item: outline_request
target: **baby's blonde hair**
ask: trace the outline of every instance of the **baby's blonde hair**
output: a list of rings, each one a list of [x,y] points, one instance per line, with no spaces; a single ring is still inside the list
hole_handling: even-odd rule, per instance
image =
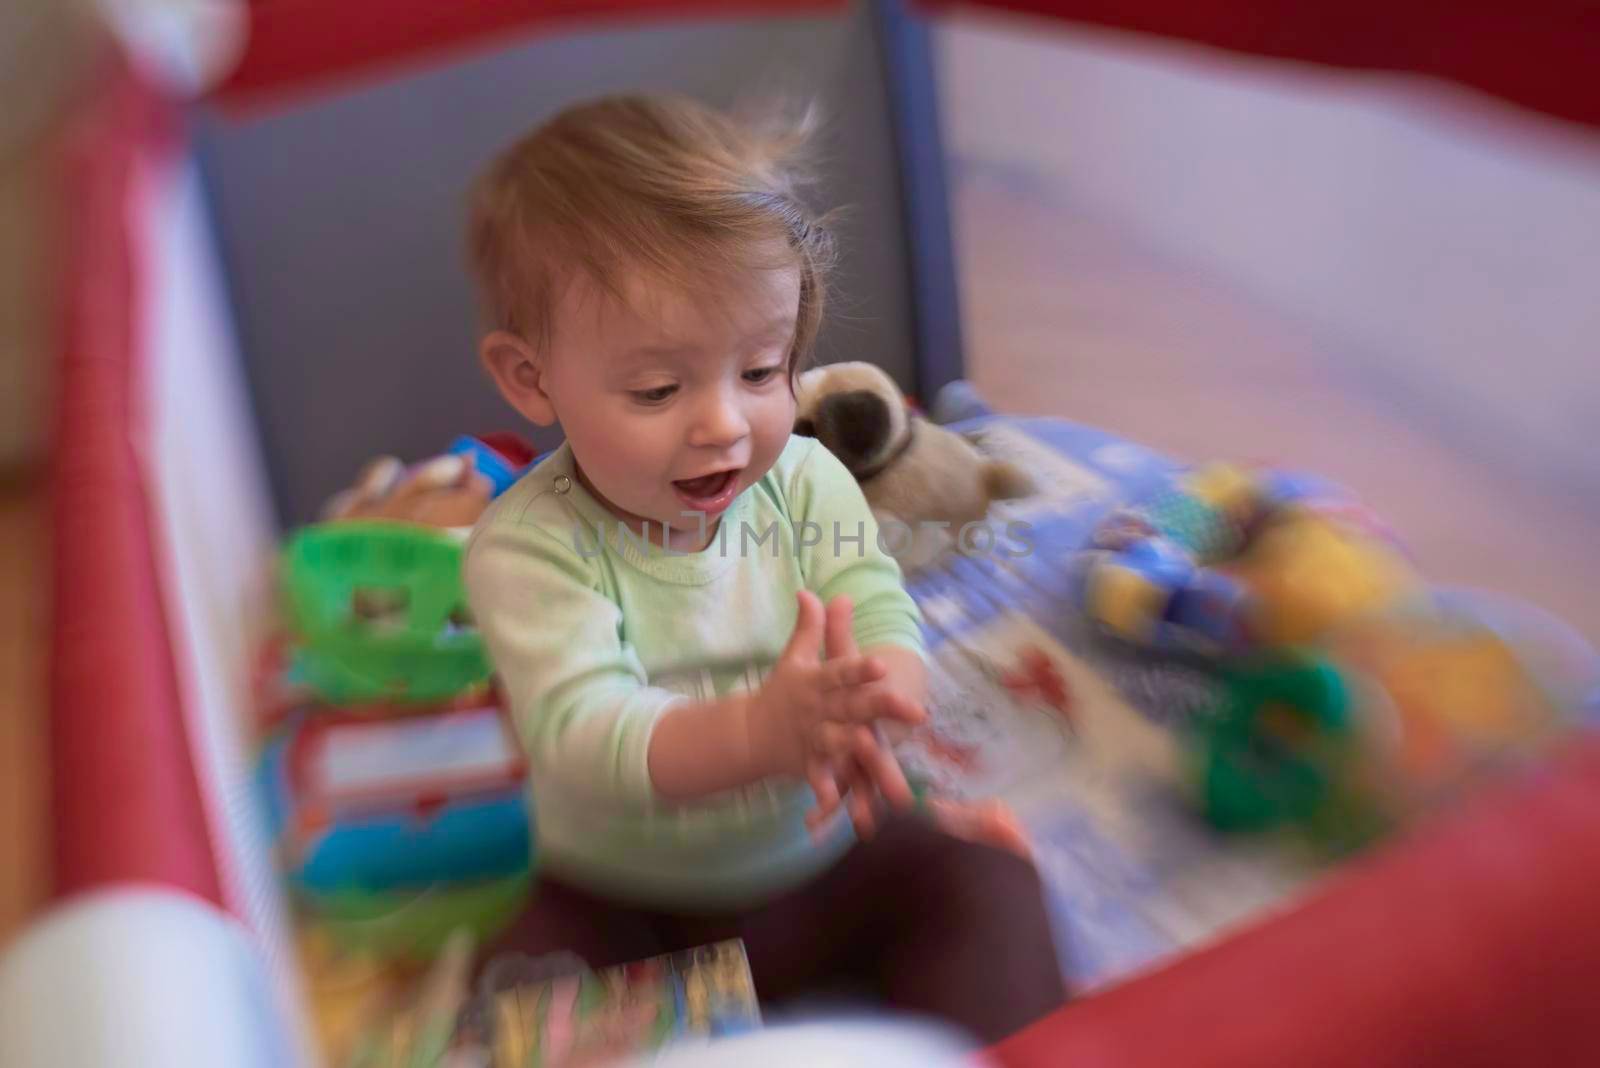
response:
[[[644,269],[676,285],[691,289],[750,270],[798,267],[801,276],[797,326],[791,352],[790,377],[811,353],[822,316],[835,242],[825,219],[811,213],[800,198],[805,178],[801,155],[816,127],[814,110],[795,120],[738,121],[690,99],[668,95],[626,95],[596,99],[564,110],[501,153],[477,181],[470,206],[468,254],[491,325],[543,347],[551,339],[553,306],[563,287],[580,275],[619,297],[619,274],[627,269]]]

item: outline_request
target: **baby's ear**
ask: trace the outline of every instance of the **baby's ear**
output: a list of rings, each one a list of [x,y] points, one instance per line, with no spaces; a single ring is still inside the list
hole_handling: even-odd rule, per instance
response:
[[[483,337],[479,347],[480,360],[506,401],[526,418],[537,425],[548,426],[557,422],[556,412],[550,398],[543,388],[543,359],[524,339],[506,331],[495,331]]]

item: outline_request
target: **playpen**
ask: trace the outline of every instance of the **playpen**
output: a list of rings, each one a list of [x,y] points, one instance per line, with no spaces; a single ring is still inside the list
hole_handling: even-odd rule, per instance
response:
[[[174,102],[129,61],[108,62],[73,116],[59,178],[66,223],[53,480],[51,729],[58,912],[30,934],[1,990],[0,1045],[32,1063],[215,1064],[286,1065],[308,1055],[282,903],[254,807],[242,736],[265,567],[282,526],[304,521],[374,447],[420,455],[499,417],[481,386],[436,387],[429,369],[467,356],[471,315],[452,244],[456,216],[443,208],[472,164],[519,123],[578,95],[643,80],[726,100],[785,68],[854,108],[841,139],[840,193],[870,207],[844,270],[861,283],[863,338],[908,390],[927,394],[961,373],[960,342],[925,19],[970,6],[1008,8],[1031,32],[1048,33],[1050,17],[1086,21],[1308,63],[1439,75],[1577,123],[1600,123],[1600,24],[1574,0],[1537,5],[1142,3],[1024,0],[907,10],[888,0],[852,7],[810,0],[403,3],[263,1],[250,5],[248,46],[232,75],[198,105]],[[1600,748],[1589,742],[1536,775],[1352,867],[1293,910],[1066,1007],[992,1051],[1015,1065],[1359,1065],[1576,1064],[1600,1060],[1591,996],[1600,986],[1600,924],[1592,923],[1600,863]],[[362,364],[381,351],[386,379],[374,385]],[[608,20],[647,20],[650,30],[607,30]]]

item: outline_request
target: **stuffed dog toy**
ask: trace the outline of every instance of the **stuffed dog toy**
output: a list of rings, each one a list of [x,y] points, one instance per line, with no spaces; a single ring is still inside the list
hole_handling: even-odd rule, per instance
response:
[[[798,377],[796,433],[816,438],[852,472],[879,522],[892,517],[914,528],[925,522],[946,522],[953,533],[968,523],[983,521],[993,501],[1020,498],[1034,491],[1030,479],[1014,465],[986,457],[966,437],[931,422],[910,410],[892,378],[877,366],[863,362],[843,362],[811,369]]]

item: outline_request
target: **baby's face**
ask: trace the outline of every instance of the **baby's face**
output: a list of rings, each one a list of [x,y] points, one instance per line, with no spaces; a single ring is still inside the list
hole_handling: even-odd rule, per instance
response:
[[[789,439],[796,406],[788,384],[788,363],[799,299],[799,271],[791,269],[750,272],[716,298],[698,298],[640,278],[624,286],[624,301],[601,294],[590,287],[572,287],[558,306],[544,384],[588,488],[614,513],[637,528],[642,519],[677,532],[672,547],[681,548],[684,537],[715,529],[715,519],[771,468]]]

